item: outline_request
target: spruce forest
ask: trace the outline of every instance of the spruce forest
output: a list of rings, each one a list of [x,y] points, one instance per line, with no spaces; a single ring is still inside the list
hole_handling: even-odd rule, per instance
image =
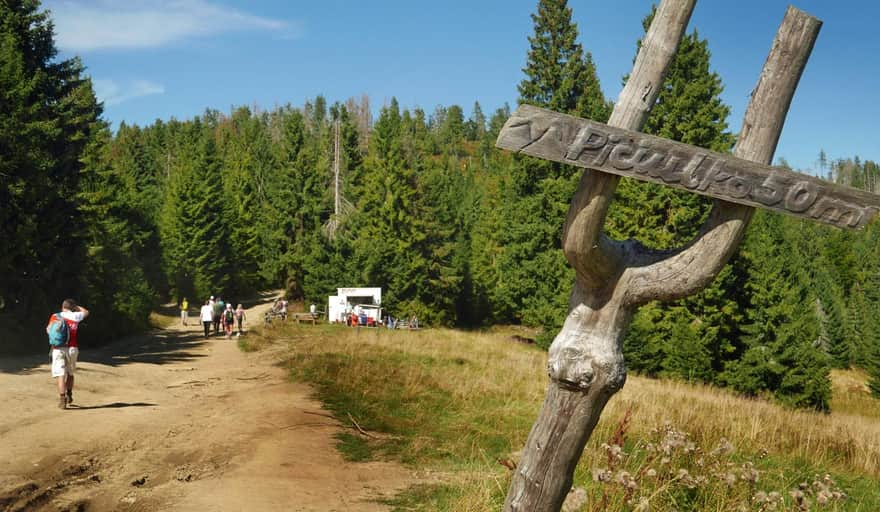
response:
[[[476,328],[515,323],[536,328],[538,342],[547,347],[564,319],[573,275],[560,249],[562,223],[581,172],[575,168],[515,155],[494,148],[498,132],[511,113],[508,105],[484,113],[482,105],[440,105],[427,110],[389,100],[378,109],[367,96],[333,99],[320,96],[272,109],[245,105],[225,112],[209,109],[196,118],[159,120],[145,127],[122,123],[112,131],[81,61],[57,59],[51,18],[36,0],[0,3],[0,228],[4,242],[0,257],[0,350],[8,353],[44,350],[43,326],[62,298],[74,295],[93,312],[85,330],[92,344],[148,329],[150,312],[160,304],[188,298],[196,306],[209,296],[242,297],[264,289],[283,288],[290,299],[323,304],[338,286],[381,286],[385,311],[398,317],[417,315],[425,325]],[[683,301],[647,304],[638,312],[624,346],[628,364],[637,373],[727,386],[747,396],[770,397],[793,407],[829,409],[831,367],[867,369],[872,390],[880,396],[880,221],[856,233],[758,211],[738,252],[709,289]],[[612,99],[603,95],[585,34],[579,34],[565,0],[539,1],[519,87],[520,101],[606,122]],[[645,132],[722,152],[732,150],[737,122],[721,99],[723,80],[712,69],[708,41],[692,30],[684,37]],[[709,209],[708,199],[626,179],[620,184],[605,230],[615,238],[635,238],[652,248],[670,248],[690,241]],[[822,179],[879,193],[880,165],[857,156],[829,157],[834,148],[815,148]],[[340,162],[340,198],[335,195],[334,160]],[[605,91],[617,91],[619,84],[606,84]]]

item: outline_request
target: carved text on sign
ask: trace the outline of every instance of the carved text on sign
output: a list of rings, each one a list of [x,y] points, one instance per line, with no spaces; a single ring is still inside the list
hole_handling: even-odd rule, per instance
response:
[[[498,138],[498,146],[543,158],[671,186],[728,201],[777,211],[842,227],[858,228],[869,222],[880,210],[880,196],[838,185],[782,168],[766,166],[692,146],[643,134],[610,127],[601,123],[565,115],[523,104],[506,124]]]

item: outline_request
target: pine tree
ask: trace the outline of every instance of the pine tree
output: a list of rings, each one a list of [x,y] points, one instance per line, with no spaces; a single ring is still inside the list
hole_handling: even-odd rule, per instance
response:
[[[427,156],[437,153],[434,148],[439,144],[435,137],[431,135],[425,113],[421,108],[416,108],[411,112],[405,109],[401,116],[401,143],[406,166],[413,169],[418,169],[427,164]]]
[[[227,121],[220,122],[216,130],[220,140],[218,150],[222,157],[222,177],[225,211],[230,233],[229,245],[235,262],[234,279],[231,288],[232,293],[246,293],[261,289],[268,283],[261,278],[260,267],[263,255],[263,249],[259,226],[264,222],[266,197],[265,184],[276,167],[265,123],[260,117],[253,116],[248,108],[238,108]]]
[[[198,140],[196,159],[194,163],[195,190],[192,205],[192,214],[196,224],[191,254],[193,258],[195,296],[224,295],[228,297],[232,290],[234,271],[230,241],[230,220],[223,206],[223,188],[220,161],[213,133],[204,130]]]
[[[509,105],[506,103],[502,106],[495,110],[489,120],[487,130],[480,142],[479,150],[481,165],[485,168],[489,169],[493,168],[490,158],[496,157],[501,153],[495,149],[495,142],[504,124],[509,117],[511,113]]]
[[[804,269],[809,276],[811,297],[815,305],[815,312],[820,325],[820,344],[834,366],[845,368],[849,367],[854,353],[852,343],[847,339],[848,321],[846,317],[846,296],[856,280],[852,233],[816,224],[802,226],[802,235],[795,238],[805,260],[811,263]]]
[[[809,261],[805,261],[806,245],[814,243],[804,235],[803,221],[784,218],[775,214],[758,212],[746,237],[741,252],[748,268],[747,294],[749,305],[740,343],[744,348],[742,359],[728,362],[723,379],[738,391],[751,395],[772,395],[780,401],[793,406],[828,410],[830,396],[829,361],[821,343],[822,327],[815,306],[815,297],[810,291]]]
[[[195,238],[197,226],[201,221],[194,210],[198,183],[196,174],[192,163],[195,159],[196,128],[193,124],[185,125],[175,121],[169,125],[169,130],[175,132],[166,149],[168,157],[168,176],[165,186],[165,196],[162,207],[159,227],[163,266],[172,297],[207,297],[204,292],[211,296],[215,291],[202,290],[197,295],[194,283],[195,271],[195,258],[198,250],[195,246]]]
[[[505,224],[499,227],[499,243],[503,250],[498,259],[497,280],[493,294],[497,305],[495,309],[501,319],[543,326],[548,334],[560,326],[567,307],[567,297],[574,276],[561,251],[561,228],[580,173],[576,168],[527,157],[516,157],[510,180],[504,182],[508,190],[502,192]],[[591,57],[577,41],[578,29],[571,19],[571,11],[565,0],[539,0],[537,12],[531,16],[534,23],[534,35],[529,38],[530,46],[524,71],[526,77],[519,83],[520,102],[603,121],[607,119],[610,109],[602,94]]]
[[[164,194],[163,188],[166,174],[157,161],[157,155],[162,149],[150,146],[155,146],[155,135],[161,128],[144,130],[136,126],[129,126],[122,122],[114,138],[101,143],[108,145],[97,150],[103,153],[100,158],[101,164],[112,167],[104,174],[119,182],[113,188],[118,188],[119,200],[123,205],[126,220],[130,225],[131,249],[135,258],[142,267],[147,285],[153,291],[165,289],[165,278],[162,271],[160,259],[155,256],[160,253],[158,225]]]
[[[48,12],[41,10],[37,0],[0,2],[0,155],[0,236],[4,244],[0,256],[0,297],[6,306],[1,314],[12,315],[10,323],[20,326],[27,332],[37,332],[46,312],[57,308],[60,297],[80,288],[80,270],[84,257],[84,242],[79,231],[70,227],[82,222],[75,200],[78,191],[83,152],[93,137],[101,110],[95,98],[91,83],[83,74],[83,67],[78,59],[57,60],[52,27]],[[10,345],[21,343],[17,332],[9,337]]]
[[[164,266],[171,285],[172,296],[203,297],[232,293],[234,273],[230,242],[230,222],[223,204],[223,188],[221,166],[213,131],[197,118],[192,122],[170,124],[173,157],[160,228]]]
[[[438,130],[438,141],[441,146],[445,148],[448,154],[459,156],[463,154],[462,143],[465,137],[466,128],[463,111],[459,105],[451,105],[446,111],[443,121]]]
[[[423,235],[414,239],[410,251],[418,254],[422,265],[421,274],[417,279],[414,300],[406,307],[414,311],[429,324],[440,325],[453,325],[456,321],[457,305],[460,295],[462,278],[461,253],[466,250],[463,228],[463,210],[471,198],[468,183],[460,168],[458,159],[448,155],[443,161],[430,165],[418,174],[416,185],[419,192],[415,197],[413,210],[416,223]]]
[[[292,268],[296,257],[294,246],[296,239],[296,216],[300,207],[302,184],[306,169],[302,167],[306,163],[305,152],[308,135],[306,129],[306,121],[303,112],[287,106],[273,113],[271,122],[277,131],[276,140],[273,149],[276,168],[266,178],[265,186],[266,204],[265,221],[257,226],[262,247],[260,270],[262,277],[266,282],[283,283],[288,277],[288,270]]]
[[[866,320],[872,308],[869,303],[863,283],[857,282],[852,286],[847,297],[845,325],[846,325],[845,334],[847,341],[846,348],[850,359],[857,366],[861,366],[870,356],[872,348],[869,342],[870,334]]]
[[[875,343],[871,345],[870,350],[865,360],[865,365],[868,369],[869,378],[868,379],[867,385],[872,395],[876,398],[880,398],[880,340],[875,339]]]
[[[108,155],[112,148],[109,129],[104,122],[98,122],[95,128],[93,138],[85,149],[82,160],[84,165],[77,200],[78,208],[83,218],[89,219],[81,228],[88,256],[82,267],[82,302],[87,304],[96,319],[89,330],[92,336],[108,339],[147,328],[150,311],[157,303],[155,290],[147,278],[147,268],[151,268],[156,252],[148,245],[156,239],[150,230],[155,228],[145,221],[143,207],[138,201],[129,175],[114,168]]]
[[[468,119],[466,127],[466,139],[471,142],[478,142],[482,140],[486,133],[486,119],[480,104],[477,100],[474,104],[471,117]]]
[[[827,282],[818,281],[818,296],[816,300],[817,313],[821,327],[821,338],[823,347],[830,358],[831,364],[838,368],[849,368],[853,361],[853,350],[846,337],[846,327],[844,310],[845,306],[844,298],[837,294],[834,286]]]
[[[388,292],[383,292],[383,304],[390,310],[415,306],[416,288],[423,275],[424,262],[416,251],[411,250],[413,244],[425,236],[423,231],[414,223],[417,219],[413,211],[416,192],[414,172],[406,165],[402,143],[402,116],[396,99],[392,98],[390,104],[383,108],[374,126],[370,143],[370,150],[357,183],[352,186],[357,212],[351,221],[352,241],[356,267],[359,271],[355,277],[358,285],[382,286]]]
[[[345,280],[347,268],[338,257],[338,251],[347,248],[346,232],[350,203],[347,199],[350,189],[342,185],[339,217],[334,219],[338,224],[335,237],[331,237],[326,227],[335,211],[335,191],[333,165],[334,140],[337,122],[339,127],[339,159],[342,184],[348,183],[350,177],[359,175],[362,160],[356,124],[345,106],[335,102],[329,110],[329,116],[327,124],[309,133],[306,144],[297,161],[295,175],[300,184],[298,208],[295,214],[296,221],[292,265],[288,270],[288,292],[296,298],[319,295],[328,295]],[[315,253],[319,247],[334,254],[320,255]],[[327,280],[335,276],[335,287]],[[324,286],[318,290],[315,286]]]
[[[818,172],[818,176],[822,177],[826,177],[830,180],[831,178],[829,166],[829,161],[826,153],[824,149],[820,149],[817,159]]]
[[[875,262],[872,269],[865,276],[865,284],[870,306],[862,320],[866,325],[864,330],[867,348],[863,365],[869,374],[868,385],[873,395],[880,398],[880,264]]]
[[[502,232],[509,224],[504,217],[507,209],[504,205],[512,188],[506,184],[512,171],[513,159],[511,155],[494,149],[494,143],[504,123],[510,117],[510,108],[506,104],[494,111],[489,121],[488,130],[479,148],[481,156],[474,176],[478,180],[480,193],[476,199],[475,216],[471,231],[469,257],[463,286],[470,291],[466,312],[458,316],[467,325],[488,325],[495,321],[509,321],[509,307],[505,300],[513,294],[501,293],[498,284],[504,282],[499,261],[504,252]]]
[[[531,15],[534,25],[534,35],[529,37],[530,47],[524,72],[525,76],[518,86],[520,104],[529,104],[604,122],[610,114],[610,105],[603,96],[591,54],[584,52],[582,45],[577,42],[578,28],[571,18],[572,11],[567,5],[567,0],[539,0],[537,13]],[[521,164],[514,176],[514,182],[520,195],[527,195],[535,192],[535,187],[541,179],[580,176],[577,168],[534,158],[519,157]]]
[[[611,110],[602,93],[590,52],[584,53],[583,48],[577,41],[578,35],[577,25],[571,19],[572,12],[565,0],[539,0],[537,13],[531,15],[534,25],[534,35],[529,37],[530,49],[528,53],[526,67],[522,69],[526,76],[518,86],[521,103],[526,103],[605,122]]]
[[[864,300],[857,301],[862,306],[855,319],[860,325],[860,330],[863,336],[865,349],[863,358],[856,360],[858,365],[865,368],[869,375],[868,385],[874,396],[880,397],[880,260],[877,256],[880,252],[880,222],[875,221],[865,228],[854,247],[855,254],[860,267],[856,277],[858,290],[864,294]]]

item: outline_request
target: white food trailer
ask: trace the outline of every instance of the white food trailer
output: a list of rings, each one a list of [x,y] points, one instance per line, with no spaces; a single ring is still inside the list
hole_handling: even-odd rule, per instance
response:
[[[338,288],[336,296],[328,296],[328,323],[345,323],[346,316],[356,312],[367,316],[374,325],[379,323],[382,317],[381,308],[381,288],[375,287],[367,288]]]

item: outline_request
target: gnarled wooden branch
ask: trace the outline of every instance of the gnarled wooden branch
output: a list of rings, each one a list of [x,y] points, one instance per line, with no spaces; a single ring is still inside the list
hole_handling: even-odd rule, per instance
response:
[[[605,237],[601,232],[619,177],[600,172],[585,170],[571,204],[563,229],[563,246],[566,257],[577,273],[578,281],[590,288],[601,288],[613,282],[621,270],[623,246]],[[631,74],[615,106],[608,125],[633,130],[640,130],[656,100],[668,66],[675,54],[694,7],[696,0],[661,1],[638,54]]]
[[[671,255],[642,250],[631,251],[625,280],[628,288],[625,302],[632,306],[652,300],[672,300],[692,295],[711,283],[735,251],[754,212],[754,208],[716,200],[711,213],[696,239],[691,244]],[[765,164],[770,164],[789,107],[798,83],[821,26],[821,21],[790,6],[778,31],[753,94],[734,153],[737,157]]]

